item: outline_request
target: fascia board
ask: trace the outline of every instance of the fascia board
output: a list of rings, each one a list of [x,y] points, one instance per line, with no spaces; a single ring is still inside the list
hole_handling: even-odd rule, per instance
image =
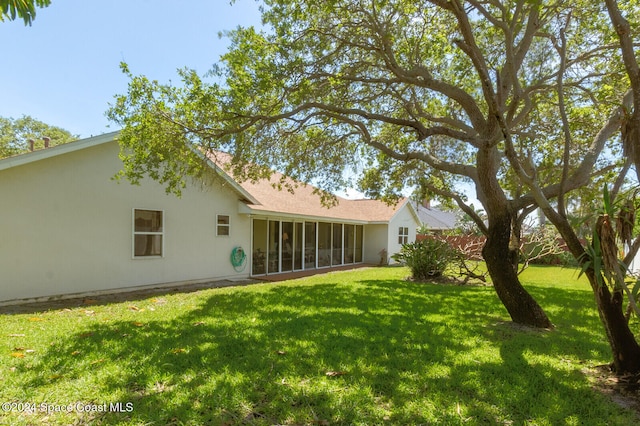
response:
[[[365,225],[375,223],[372,222],[354,219],[346,218],[311,215],[296,214],[270,210],[252,209],[251,206],[241,202],[239,202],[239,212],[242,214],[246,214],[255,217],[260,217],[271,218],[269,217],[279,218],[302,219],[311,221],[330,222],[335,222]]]
[[[412,215],[417,224],[420,225],[421,223],[420,219],[416,210],[410,202],[410,198],[406,198],[403,202],[402,204],[386,223],[391,223],[392,220],[401,212],[403,208],[407,207]]]
[[[83,149],[99,145],[117,140],[118,131],[113,132],[71,142],[40,150],[19,155],[0,160],[0,170],[3,170],[28,164],[49,158],[77,151]]]
[[[254,204],[259,205],[260,203],[256,198],[245,189],[234,179],[225,171],[217,165],[203,153],[203,152],[192,145],[189,145],[190,149],[197,155],[202,159],[206,161],[206,163],[213,171],[224,179],[234,190],[251,203]]]

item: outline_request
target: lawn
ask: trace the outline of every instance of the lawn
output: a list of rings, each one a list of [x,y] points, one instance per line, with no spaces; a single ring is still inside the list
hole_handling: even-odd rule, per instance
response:
[[[533,267],[523,275],[523,282],[553,319],[555,331],[534,331],[513,326],[492,288],[405,282],[406,268],[373,268],[327,274],[288,282],[163,295],[141,300],[0,317],[0,403],[0,424],[101,424],[156,425],[309,424],[313,425],[362,424],[630,425],[639,420],[596,391],[585,370],[610,361],[610,354],[587,283],[572,269]]]

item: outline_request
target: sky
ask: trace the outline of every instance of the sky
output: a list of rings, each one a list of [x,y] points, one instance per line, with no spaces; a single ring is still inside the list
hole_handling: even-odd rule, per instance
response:
[[[134,75],[143,75],[161,82],[178,81],[177,69],[188,67],[202,74],[209,70],[228,46],[228,40],[219,37],[220,32],[241,26],[260,25],[259,4],[254,0],[237,0],[232,6],[229,0],[52,0],[49,7],[37,10],[32,26],[25,26],[22,20],[0,22],[0,37],[2,48],[0,72],[0,116],[15,118],[27,115],[51,125],[59,126],[82,138],[118,130],[117,125],[108,121],[104,114],[116,95],[126,93],[128,80],[119,67],[120,62],[125,61]]]

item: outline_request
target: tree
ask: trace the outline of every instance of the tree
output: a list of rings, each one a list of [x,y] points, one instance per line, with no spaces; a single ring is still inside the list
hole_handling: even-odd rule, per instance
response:
[[[631,38],[628,24],[621,32],[619,12],[614,1],[606,0],[606,8],[598,4],[591,12],[595,16],[601,16],[608,11],[613,25],[608,31],[603,21],[591,21],[590,31],[599,37],[598,49],[606,49],[610,52],[613,68],[601,67],[584,68],[580,73],[572,63],[572,45],[566,36],[572,29],[572,14],[566,14],[553,44],[558,54],[559,67],[554,87],[560,133],[557,139],[561,152],[560,160],[556,167],[559,172],[559,193],[551,194],[545,191],[538,176],[539,169],[530,165],[527,158],[519,154],[516,137],[505,124],[501,123],[505,144],[505,154],[516,181],[527,188],[546,216],[559,231],[573,255],[580,262],[593,290],[598,311],[612,351],[614,371],[619,374],[640,373],[640,348],[627,322],[623,308],[623,301],[626,292],[632,305],[635,299],[624,282],[623,273],[617,258],[617,247],[611,222],[614,217],[613,198],[608,191],[604,191],[604,210],[597,216],[592,242],[583,243],[571,223],[567,205],[567,194],[572,186],[571,179],[581,169],[584,162],[576,168],[572,155],[576,140],[584,138],[583,127],[576,126],[576,106],[581,107],[583,103],[575,103],[576,91],[571,89],[576,75],[603,75],[624,82],[616,91],[619,101],[601,96],[602,90],[611,90],[611,85],[603,81],[596,84],[580,84],[579,90],[598,99],[600,105],[607,101],[616,107],[608,113],[608,120],[599,127],[600,131],[593,139],[592,150],[585,156],[607,154],[600,157],[602,161],[610,160],[609,171],[614,170],[614,194],[623,186],[629,166],[634,159],[629,150],[637,140],[631,143],[629,139],[636,131],[632,112],[637,98],[634,88],[634,80],[628,57],[630,44],[621,39],[619,52],[610,51],[610,46],[616,46],[614,27],[619,37],[622,33]],[[622,140],[623,149],[616,145],[610,145],[608,151],[600,147],[605,138],[609,138],[621,130],[621,139],[613,138],[614,143]],[[625,68],[615,69],[624,63],[633,89],[623,97],[620,89],[628,87],[630,81],[624,78]],[[627,265],[640,244],[640,237],[624,261]],[[592,173],[597,166],[595,162],[581,171],[585,174]]]
[[[31,25],[36,16],[36,6],[41,8],[49,6],[51,2],[50,0],[0,0],[0,7],[1,11],[0,16],[0,22],[5,19],[14,20],[18,17],[23,19],[25,25]]]
[[[609,165],[598,163],[615,128],[605,119],[615,114],[622,89],[616,85],[614,64],[603,55],[615,49],[600,42],[609,30],[599,5],[521,0],[501,2],[447,0],[336,0],[328,2],[297,0],[266,0],[262,20],[271,30],[262,32],[243,27],[227,33],[232,45],[205,81],[192,70],[181,70],[183,86],[175,87],[132,75],[127,95],[118,97],[107,116],[124,127],[120,137],[125,161],[124,175],[135,181],[148,172],[178,192],[186,173],[197,173],[201,159],[185,146],[192,144],[209,150],[224,149],[235,155],[232,170],[239,179],[256,179],[268,175],[271,166],[300,181],[312,182],[329,191],[345,185],[345,168],[364,177],[359,183],[373,195],[390,198],[406,185],[421,185],[433,196],[453,199],[475,222],[488,238],[483,253],[497,294],[515,322],[538,327],[553,327],[546,314],[519,282],[517,275],[518,244],[514,243],[512,229],[520,213],[532,210],[538,201],[512,170],[511,160],[516,157],[543,184],[538,189],[550,199],[584,186]],[[570,150],[564,150],[558,124],[558,76],[570,67],[574,74],[563,90],[571,89],[569,114],[580,129],[580,138],[570,141]],[[487,226],[455,188],[458,182],[472,183],[487,215]],[[557,165],[567,151],[571,165],[561,179]],[[523,191],[508,183],[509,176],[515,177]],[[563,31],[570,16],[572,32]]]
[[[0,158],[6,157],[30,151],[29,140],[34,140],[34,149],[40,149],[44,147],[44,137],[50,138],[49,146],[53,146],[75,140],[79,137],[72,134],[66,130],[56,126],[52,126],[35,119],[29,116],[23,116],[17,119],[0,117]]]
[[[628,158],[629,162],[635,164],[636,174],[640,183],[640,67],[637,62],[634,46],[634,37],[635,35],[629,22],[623,15],[616,0],[605,0],[608,13],[619,40],[622,59],[630,85],[632,98],[631,105],[627,105],[623,112],[624,114],[621,126],[621,136],[624,154]]]

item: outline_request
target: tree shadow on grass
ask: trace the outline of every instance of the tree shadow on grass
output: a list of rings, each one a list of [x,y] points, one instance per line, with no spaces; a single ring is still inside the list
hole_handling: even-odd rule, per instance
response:
[[[80,399],[101,403],[133,401],[134,412],[100,414],[92,420],[98,424],[154,422],[158,424],[416,424],[522,424],[534,419],[538,423],[555,424],[571,417],[580,425],[601,419],[617,425],[614,413],[590,408],[598,406],[597,395],[586,390],[584,377],[573,369],[558,371],[545,357],[583,359],[593,347],[572,346],[557,340],[561,335],[556,332],[546,333],[523,331],[504,325],[505,312],[490,289],[383,281],[362,281],[347,286],[330,283],[272,286],[259,291],[210,292],[201,304],[176,318],[143,322],[115,321],[97,324],[50,347],[35,368],[42,372],[25,384],[32,389],[52,384],[51,372],[62,372],[67,383],[78,383],[90,388],[77,390]],[[104,395],[109,401],[95,401],[95,395]]]

